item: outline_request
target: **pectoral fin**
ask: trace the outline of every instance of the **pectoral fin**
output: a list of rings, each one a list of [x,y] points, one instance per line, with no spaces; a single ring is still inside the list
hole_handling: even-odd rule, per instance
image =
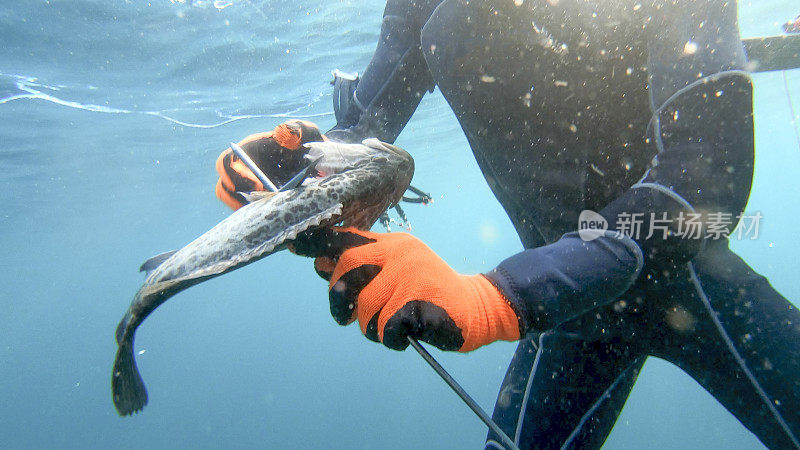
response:
[[[238,192],[238,194],[242,196],[248,203],[252,203],[264,198],[268,198],[274,196],[277,192],[263,191],[252,191],[250,192]]]
[[[165,261],[171,257],[178,250],[172,250],[154,256],[145,261],[140,267],[139,270],[140,272],[144,272],[148,275],[155,269]]]

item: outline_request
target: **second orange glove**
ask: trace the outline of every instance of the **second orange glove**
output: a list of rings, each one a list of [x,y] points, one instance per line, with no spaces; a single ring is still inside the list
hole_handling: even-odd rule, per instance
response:
[[[420,240],[406,233],[373,233],[350,228],[335,228],[331,230],[322,230],[298,237],[293,246],[296,253],[308,256],[316,256],[315,267],[320,275],[329,280],[329,293],[331,312],[338,324],[346,325],[357,319],[362,332],[369,338],[397,350],[405,349],[409,344],[407,336],[415,337],[444,350],[470,351],[497,340],[518,340],[520,336],[520,321],[509,303],[495,286],[483,275],[464,275],[457,273]]]
[[[298,120],[291,120],[279,125],[272,131],[250,135],[238,143],[243,150],[272,181],[280,185],[289,180],[301,170],[307,163],[303,156],[302,146],[309,142],[326,140],[316,125],[310,122]],[[228,147],[217,159],[216,166],[219,177],[215,190],[216,196],[233,210],[241,208],[248,202],[239,192],[261,191],[265,189],[259,180],[250,170]]]

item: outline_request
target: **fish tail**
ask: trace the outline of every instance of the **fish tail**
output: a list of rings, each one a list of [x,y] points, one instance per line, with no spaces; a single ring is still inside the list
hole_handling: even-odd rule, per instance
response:
[[[112,374],[112,389],[114,405],[121,416],[130,415],[142,409],[148,401],[146,389],[137,367],[134,355],[133,337],[133,333],[131,332],[121,336]]]

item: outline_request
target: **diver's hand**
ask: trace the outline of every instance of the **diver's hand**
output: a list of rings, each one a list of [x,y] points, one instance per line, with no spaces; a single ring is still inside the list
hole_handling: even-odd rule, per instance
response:
[[[316,256],[315,267],[320,276],[328,280],[331,313],[338,324],[345,325],[358,319],[361,330],[369,338],[397,350],[405,349],[409,344],[407,336],[415,337],[444,350],[470,351],[497,340],[516,340],[520,339],[519,318],[499,290],[483,275],[459,275],[420,240],[407,233],[376,233],[361,231],[354,228],[335,228],[315,231],[297,237],[290,248],[296,253],[307,256]]]
[[[310,122],[298,120],[292,120],[279,125],[272,131],[250,135],[238,143],[245,152],[268,177],[274,183],[279,187],[303,169],[309,162],[304,160],[302,151],[297,151],[306,143],[327,140],[316,125]],[[250,170],[228,147],[217,159],[216,168],[220,176],[215,191],[217,197],[230,207],[235,210],[247,204],[246,198],[239,193],[265,190],[264,186]]]

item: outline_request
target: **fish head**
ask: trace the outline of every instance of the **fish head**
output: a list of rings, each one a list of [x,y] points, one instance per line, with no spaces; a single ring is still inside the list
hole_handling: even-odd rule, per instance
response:
[[[317,161],[317,170],[321,176],[316,181],[338,193],[343,204],[342,224],[368,230],[386,210],[399,202],[410,183],[414,172],[414,160],[405,150],[373,138],[354,144],[327,141],[306,144],[309,150],[308,158]]]
[[[307,143],[308,152],[305,157],[311,160],[318,160],[316,167],[318,173],[323,177],[340,174],[369,165],[374,165],[385,183],[395,187],[391,193],[387,193],[394,203],[398,202],[409,185],[414,172],[414,161],[410,154],[401,148],[374,138],[369,138],[357,144],[344,143],[329,141]]]

